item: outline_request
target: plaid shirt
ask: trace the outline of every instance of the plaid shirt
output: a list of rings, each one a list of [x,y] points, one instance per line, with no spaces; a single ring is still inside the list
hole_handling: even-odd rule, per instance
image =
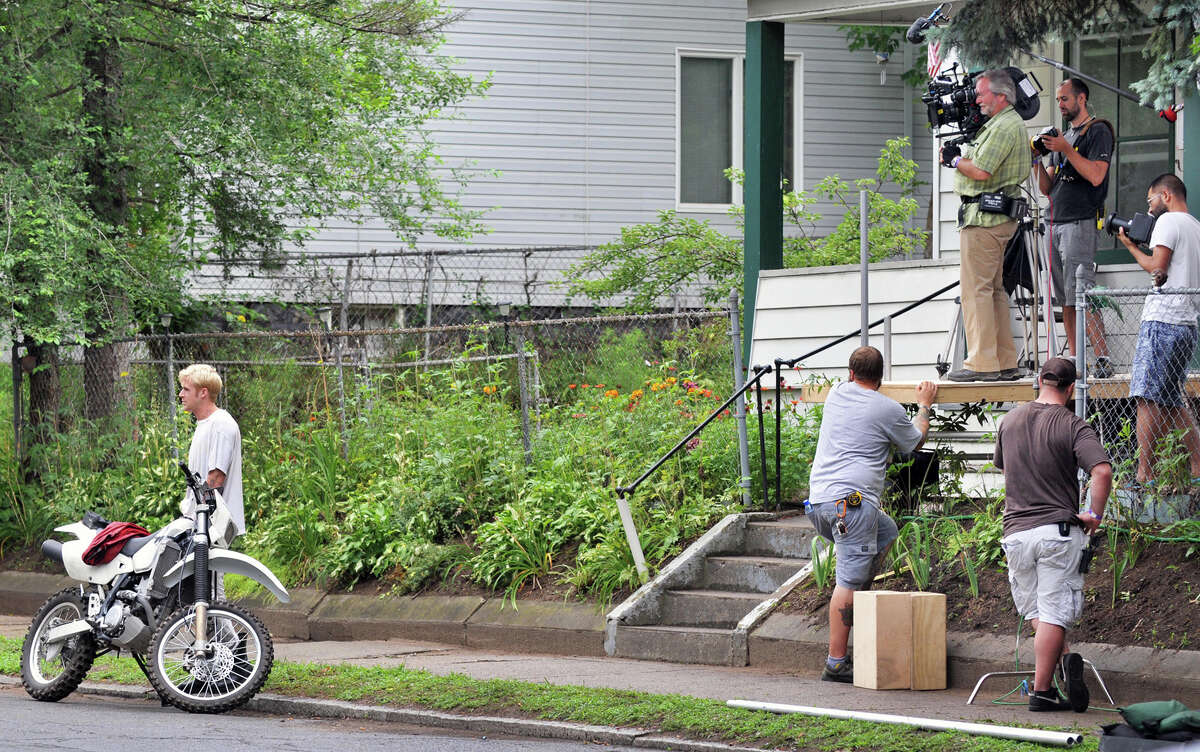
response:
[[[1030,168],[1030,150],[1022,120],[1012,106],[1007,106],[983,125],[965,157],[970,159],[974,165],[991,174],[988,180],[975,180],[956,170],[954,189],[957,194],[965,197],[976,196],[981,193],[1001,191],[1010,196],[1017,196],[1018,192],[1015,187],[1025,180]],[[981,212],[977,202],[963,206],[961,226],[991,227],[1010,221],[1008,215]]]

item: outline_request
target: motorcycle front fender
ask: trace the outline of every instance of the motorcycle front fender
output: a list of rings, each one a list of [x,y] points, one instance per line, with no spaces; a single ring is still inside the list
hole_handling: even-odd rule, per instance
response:
[[[267,566],[250,556],[226,549],[209,549],[209,569],[216,572],[236,574],[247,577],[264,586],[283,603],[290,603],[290,597],[282,584]],[[191,573],[194,559],[194,553],[173,566],[165,575],[163,581],[165,586],[174,588],[184,576]]]

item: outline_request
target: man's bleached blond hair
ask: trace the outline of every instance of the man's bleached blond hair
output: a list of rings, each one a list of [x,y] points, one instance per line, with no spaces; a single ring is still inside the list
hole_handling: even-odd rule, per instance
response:
[[[206,388],[211,399],[215,400],[221,390],[223,385],[221,377],[213,366],[201,363],[191,365],[181,370],[177,376],[182,386],[185,377],[196,389]]]

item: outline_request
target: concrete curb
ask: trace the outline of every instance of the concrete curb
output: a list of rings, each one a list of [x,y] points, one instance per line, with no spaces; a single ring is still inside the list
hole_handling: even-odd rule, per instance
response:
[[[681,750],[685,752],[768,752],[762,749],[674,737],[646,729],[630,729],[565,722],[491,716],[469,716],[438,711],[363,705],[343,701],[292,697],[261,692],[243,707],[247,710],[266,714],[328,718],[361,719],[484,734],[499,734],[612,745],[619,745],[662,750]],[[82,694],[132,699],[157,700],[153,689],[126,685],[83,682],[76,691]],[[0,675],[0,686],[21,686],[21,679]]]
[[[263,620],[274,638],[321,641],[408,639],[516,652],[592,656],[603,656],[605,616],[591,604],[554,601],[519,601],[515,607],[501,597],[459,596],[400,596],[396,597],[329,593],[315,589],[298,588],[288,591],[292,601],[285,605],[266,595],[239,600]],[[8,614],[32,616],[49,595],[80,583],[65,576],[42,573],[0,571],[0,601]]]

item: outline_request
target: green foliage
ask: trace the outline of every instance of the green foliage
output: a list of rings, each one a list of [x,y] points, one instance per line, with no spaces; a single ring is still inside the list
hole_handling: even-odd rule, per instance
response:
[[[921,591],[928,590],[931,582],[932,568],[931,554],[934,541],[930,524],[917,518],[907,523],[900,529],[898,537],[894,545],[893,560],[896,567],[902,567],[908,570],[917,589]]]
[[[866,50],[872,52],[881,52],[890,55],[907,43],[905,38],[906,28],[894,26],[852,25],[844,25],[837,28],[846,35],[847,46],[850,51]],[[914,87],[924,87],[928,80],[926,73],[927,61],[927,48],[923,45],[917,47],[912,66],[901,74],[902,80]]]
[[[444,173],[424,124],[487,86],[451,69],[452,62],[438,54],[442,28],[452,15],[432,0],[398,3],[363,0],[318,4],[264,2],[248,5],[203,2],[79,4],[33,0],[0,6],[0,155],[0,229],[6,239],[0,258],[0,287],[10,292],[0,316],[41,344],[84,336],[91,345],[128,332],[180,304],[180,279],[190,265],[208,256],[275,264],[287,243],[303,241],[313,230],[291,226],[370,210],[409,242],[426,232],[461,239],[477,229],[476,213],[464,209],[453,193],[464,185],[461,172]]]
[[[834,547],[827,544],[821,537],[814,537],[810,545],[811,551],[812,573],[813,581],[819,593],[830,588],[835,569],[836,559],[836,551]]]
[[[1134,34],[1146,29],[1153,29],[1143,55],[1151,61],[1146,77],[1130,86],[1145,101],[1160,109],[1175,103],[1175,90],[1195,91],[1197,74],[1200,70],[1200,35],[1200,4],[1197,0],[1157,1],[1151,5],[1130,0],[1047,0],[1035,3],[1014,3],[1007,0],[968,0],[955,8],[951,22],[942,29],[931,30],[929,37],[940,39],[947,49],[957,47],[963,59],[973,67],[1010,65],[1022,50],[1034,50],[1055,39],[1070,39],[1089,34]]]
[[[742,238],[726,235],[709,224],[667,210],[660,212],[656,222],[622,228],[620,239],[601,246],[569,270],[569,291],[608,305],[615,298],[624,297],[623,309],[648,312],[686,283],[703,283],[706,301],[715,306],[725,302],[731,290],[740,285],[744,251]],[[789,191],[784,194],[785,241],[783,258],[787,267],[824,266],[858,262],[860,253],[858,189],[869,191],[868,219],[871,260],[910,255],[924,247],[926,233],[908,226],[919,206],[912,196],[919,185],[917,164],[903,154],[909,143],[906,138],[888,139],[880,154],[875,177],[847,182],[837,175],[825,177],[810,190]],[[822,217],[814,209],[819,205],[831,205],[842,212],[842,220],[828,236],[818,237],[815,230]],[[744,219],[744,207],[734,205],[730,211],[741,231]],[[745,175],[739,171],[726,171],[732,181],[741,182]]]

